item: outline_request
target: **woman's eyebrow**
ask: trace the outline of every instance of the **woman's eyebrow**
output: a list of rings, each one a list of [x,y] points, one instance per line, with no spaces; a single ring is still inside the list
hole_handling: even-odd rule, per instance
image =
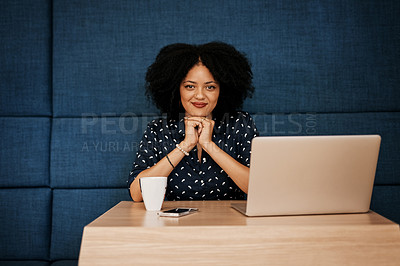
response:
[[[183,83],[190,83],[197,84],[197,82],[189,80],[185,80],[187,81],[183,81]],[[214,81],[208,81],[203,84],[209,84],[213,83],[218,84],[218,82]]]

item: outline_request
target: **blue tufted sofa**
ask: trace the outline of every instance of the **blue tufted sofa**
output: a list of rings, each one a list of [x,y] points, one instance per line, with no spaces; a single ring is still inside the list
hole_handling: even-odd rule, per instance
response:
[[[395,222],[400,222],[400,24],[400,2],[396,0],[381,1],[377,0],[356,1],[280,0],[170,1],[52,0],[2,0],[0,6],[0,265],[76,265],[83,227],[121,200],[130,200],[126,187],[126,182],[140,137],[147,123],[159,113],[146,99],[144,92],[144,74],[162,46],[176,42],[203,43],[216,40],[228,42],[247,54],[253,66],[256,91],[254,97],[246,101],[243,109],[252,114],[262,135],[381,134],[382,141],[371,208]]]

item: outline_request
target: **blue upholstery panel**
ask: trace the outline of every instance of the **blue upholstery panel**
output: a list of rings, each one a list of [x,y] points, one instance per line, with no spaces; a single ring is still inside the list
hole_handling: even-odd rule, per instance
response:
[[[50,47],[51,35],[51,22],[50,1],[44,0],[33,1],[13,0],[1,0],[0,5],[0,115],[51,115],[51,92],[50,88],[51,68],[51,51]]]
[[[50,265],[50,263],[46,261],[0,261],[0,266],[46,266]]]
[[[73,189],[67,190],[59,189],[55,189],[53,199],[53,220],[51,244],[51,260],[68,259],[78,259],[80,245],[84,226],[85,226],[112,207],[121,201],[131,200],[127,189]]]
[[[23,259],[36,260],[47,260],[49,255],[51,220],[51,190],[46,188],[26,189],[21,188],[19,189],[1,189],[0,192],[0,257],[3,260],[19,260]]]
[[[53,82],[54,94],[54,113],[56,117],[69,116],[80,116],[84,113],[95,113],[100,114],[114,112],[120,114],[133,111],[143,113],[158,112],[153,105],[145,104],[144,85],[144,74],[158,48],[155,41],[152,45],[148,41],[154,38],[154,35],[139,30],[140,17],[143,11],[154,9],[154,4],[131,1],[116,2],[104,1],[79,1],[75,2],[60,0],[54,0],[54,77]],[[148,8],[134,8],[142,5]],[[152,23],[158,23],[154,19]]]
[[[318,2],[314,1],[254,1],[250,4],[240,0],[223,1],[216,4],[212,1],[123,1],[111,2],[107,0],[91,1],[54,0],[54,111],[56,116],[79,116],[83,113],[115,112],[119,114],[129,111],[154,112],[155,108],[143,102],[144,75],[147,67],[152,63],[159,49],[165,45],[176,42],[202,43],[217,40],[228,42],[247,54],[253,64],[256,97],[251,101],[246,102],[246,109],[251,112],[347,112],[400,110],[400,90],[396,87],[400,82],[397,53],[400,42],[397,32],[398,28],[387,25],[400,25],[398,2],[354,1],[343,0]]]
[[[53,266],[78,266],[78,260],[62,260],[54,262],[50,265]]]
[[[374,111],[400,111],[400,91],[397,85],[400,80],[399,57],[400,37],[398,33],[400,24],[400,17],[397,15],[400,9],[400,1],[314,1],[257,1],[246,7],[235,15],[235,20],[249,31],[238,36],[247,43],[242,49],[248,52],[252,61],[256,88],[254,99],[247,101],[245,107],[251,112],[351,112]],[[246,22],[240,21],[241,15],[246,18]],[[233,26],[232,30],[238,32]]]
[[[46,266],[50,265],[50,263],[45,261],[0,261],[0,266]]]
[[[0,187],[13,187],[20,186],[24,187],[39,186],[49,186],[49,153],[50,131],[50,119],[46,118],[0,117],[0,182]]]
[[[376,212],[389,219],[397,223],[400,223],[400,214],[399,210],[400,202],[400,186],[375,186],[373,192],[371,203],[371,209]]]
[[[400,184],[400,145],[398,138],[400,134],[400,112],[385,113],[370,113],[316,114],[312,113],[306,114],[279,114],[263,115],[257,114],[253,115],[257,127],[261,135],[267,136],[292,135],[344,135],[367,134],[379,134],[382,138],[375,182],[378,184]]]
[[[51,187],[126,187],[126,182],[134,160],[137,147],[148,122],[153,118],[151,117],[138,117],[133,116],[109,117],[95,117],[95,116],[83,118],[54,119],[53,124],[51,178]]]

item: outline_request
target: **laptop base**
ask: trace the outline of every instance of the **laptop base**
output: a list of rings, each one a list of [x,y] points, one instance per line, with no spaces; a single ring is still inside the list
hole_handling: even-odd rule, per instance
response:
[[[247,203],[231,203],[231,207],[234,209],[247,216],[246,211],[247,207]]]

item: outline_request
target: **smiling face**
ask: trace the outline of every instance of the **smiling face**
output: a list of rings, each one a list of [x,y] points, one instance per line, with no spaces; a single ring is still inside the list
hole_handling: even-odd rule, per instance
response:
[[[182,104],[185,110],[185,116],[190,117],[203,117],[212,118],[212,112],[216,106],[218,99],[220,91],[220,87],[218,82],[216,81],[207,67],[200,63],[198,63],[190,69],[186,76],[181,83],[180,88],[180,95]]]

